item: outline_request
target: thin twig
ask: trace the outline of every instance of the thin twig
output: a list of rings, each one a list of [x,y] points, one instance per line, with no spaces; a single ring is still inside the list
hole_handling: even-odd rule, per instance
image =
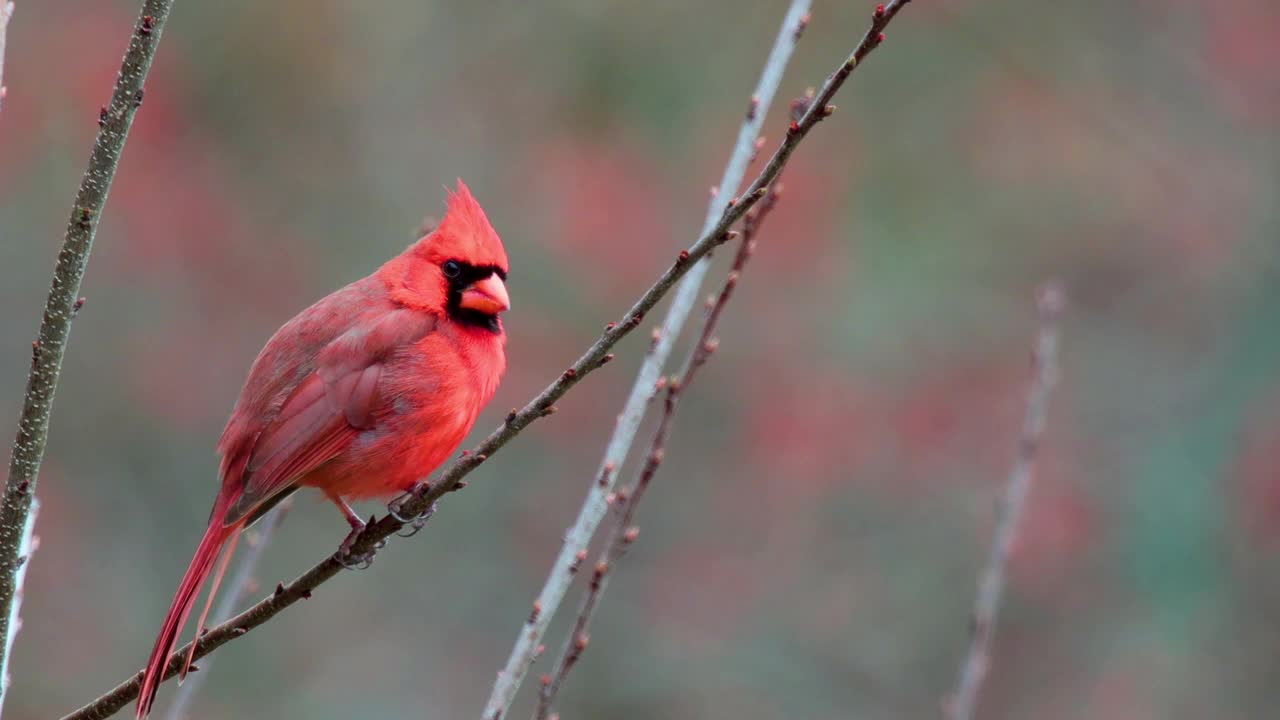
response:
[[[990,648],[1005,581],[1006,569],[1034,472],[1037,453],[1045,427],[1051,390],[1057,379],[1058,319],[1064,304],[1063,294],[1056,285],[1049,284],[1040,291],[1038,299],[1039,328],[1033,355],[1034,375],[1027,399],[1025,415],[1012,468],[1002,497],[998,504],[995,533],[986,564],[980,577],[970,630],[970,642],[958,674],[956,688],[943,710],[950,720],[972,720],[977,698],[990,664]]]
[[[146,0],[126,51],[109,105],[98,114],[99,130],[72,209],[54,273],[37,340],[33,344],[29,375],[0,513],[0,653],[0,667],[6,667],[11,640],[13,608],[19,584],[18,575],[22,567],[22,541],[28,526],[38,473],[46,445],[53,399],[76,305],[91,246],[134,116],[142,100],[143,86],[173,0]]]
[[[246,535],[245,541],[249,548],[243,555],[230,584],[232,590],[223,597],[214,612],[211,623],[221,623],[231,616],[237,607],[256,591],[257,584],[252,576],[273,535],[284,519],[292,502],[292,498],[287,498],[262,517]],[[209,674],[212,662],[211,658],[199,668],[200,672],[189,675],[176,693],[166,715],[167,720],[183,720],[188,717],[188,708]]]
[[[614,492],[611,505],[621,510],[621,516],[607,540],[593,571],[592,579],[581,603],[573,629],[563,647],[552,672],[542,677],[538,706],[534,713],[535,720],[546,720],[563,682],[588,645],[591,620],[619,560],[638,537],[640,531],[633,523],[638,506],[662,463],[678,404],[697,373],[719,346],[715,335],[720,318],[738,283],[741,273],[754,252],[755,238],[762,223],[775,206],[782,189],[781,183],[776,182],[765,199],[744,218],[741,241],[728,275],[719,293],[710,300],[707,316],[699,336],[690,351],[678,376],[665,384],[664,410],[653,436],[643,469],[631,486]]]
[[[883,40],[882,29],[911,0],[894,0],[876,13],[871,30],[824,84],[813,104],[801,120],[793,124],[767,164],[743,194],[727,202],[716,225],[680,254],[617,323],[610,323],[600,337],[567,369],[520,410],[513,413],[479,445],[445,469],[434,482],[425,482],[397,503],[397,509],[403,518],[423,514],[445,494],[460,489],[466,476],[533,422],[554,412],[554,403],[584,378],[612,359],[609,350],[638,327],[646,315],[701,258],[736,235],[728,230],[763,197],[796,148],[817,123],[829,116],[834,108],[828,104],[856,66]],[[286,608],[312,596],[314,590],[343,570],[342,560],[332,554],[294,580],[277,588],[277,592],[206,633],[196,641],[195,660],[204,656],[266,622]],[[67,716],[63,720],[102,720],[137,697],[142,675],[141,669],[126,681]],[[389,537],[408,524],[389,515],[370,523],[349,549],[352,555],[372,555]],[[164,673],[165,680],[177,674],[190,648],[190,642],[172,653]]]
[[[11,675],[9,669],[9,662],[16,637],[22,626],[20,615],[24,592],[24,581],[33,554],[39,546],[39,538],[34,534],[40,503],[38,499],[33,498],[23,531],[19,554],[19,566],[15,579],[16,592],[9,614],[9,625],[11,629],[7,637],[7,644],[0,669],[0,717],[3,713],[3,707],[11,682]]]
[[[654,387],[677,338],[696,301],[709,265],[709,259],[699,259],[677,289],[666,317],[644,359],[595,475],[602,482],[594,483],[565,539],[536,601],[542,609],[540,616],[520,628],[506,666],[498,675],[482,716],[487,720],[505,715],[535,658],[551,620],[572,583],[574,574],[569,570],[575,558],[587,549],[595,532],[607,512],[606,498],[613,492],[619,470],[623,465],[653,395]],[[711,198],[702,229],[704,236],[712,231],[723,216],[726,200],[733,198],[758,150],[757,139],[788,62],[809,20],[810,0],[792,0],[749,103],[734,146],[720,182]]]
[[[2,107],[4,99],[7,93],[7,89],[3,81],[4,75],[4,64],[6,41],[8,25],[13,15],[15,8],[14,2],[11,1],[0,4],[0,107]]]
[[[498,676],[483,715],[483,720],[497,720],[505,714],[536,656],[545,632],[571,584],[575,558],[587,548],[608,507],[606,500],[616,484],[617,473],[629,450],[671,347],[696,301],[708,266],[699,262],[677,292],[662,327],[657,332],[615,428],[596,476],[602,480],[586,498],[575,522],[569,530],[535,604],[542,610],[519,629],[510,658]],[[717,228],[744,203],[752,203],[759,199],[803,138],[816,124],[836,110],[829,102],[861,61],[884,41],[883,29],[910,0],[895,0],[875,8],[870,29],[843,63],[830,75],[801,119],[791,122],[784,139],[764,169],[739,197],[730,196],[739,176],[730,177],[741,152],[743,165],[751,158],[758,125],[748,133],[747,127],[761,118],[764,95],[758,92],[749,105],[746,122],[720,190],[719,198],[731,197]],[[807,6],[796,2],[788,14],[761,83],[781,75],[781,67],[772,70],[774,61],[783,61],[809,21]],[[707,220],[719,214],[714,201]]]

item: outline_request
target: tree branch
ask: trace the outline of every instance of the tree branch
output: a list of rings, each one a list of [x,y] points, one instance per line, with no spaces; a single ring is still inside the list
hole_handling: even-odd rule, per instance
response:
[[[520,685],[536,657],[541,641],[573,578],[576,559],[585,551],[608,508],[606,501],[616,484],[617,471],[625,460],[671,347],[696,301],[708,264],[699,262],[677,292],[661,329],[642,365],[597,473],[600,481],[588,495],[557,556],[534,606],[540,610],[521,628],[506,667],[500,672],[483,714],[484,720],[498,720],[509,708]],[[739,197],[730,199],[727,211],[720,211],[714,198],[708,215],[708,225],[719,213],[722,219],[713,227],[724,227],[725,218],[760,198],[810,129],[836,109],[828,104],[860,62],[884,41],[883,29],[910,0],[896,0],[876,7],[870,28],[846,60],[830,75],[801,118],[792,122],[781,144],[761,173]],[[784,62],[809,19],[807,4],[793,3],[760,83],[763,91],[752,97],[746,120],[720,190],[719,198],[727,197],[736,186],[752,155],[765,98],[771,98],[782,69],[774,64]]]
[[[499,673],[482,716],[487,719],[500,717],[507,711],[536,656],[550,622],[573,580],[572,567],[577,556],[585,551],[607,510],[606,500],[613,488],[654,392],[654,387],[683,325],[698,297],[701,285],[709,267],[709,259],[699,259],[677,289],[666,317],[646,355],[607,446],[596,475],[601,481],[594,484],[563,544],[535,603],[541,610],[541,617],[534,616],[527,629],[521,628],[504,669]],[[732,198],[742,182],[749,164],[758,151],[756,143],[765,117],[795,47],[809,21],[810,0],[792,0],[749,104],[734,147],[720,183],[710,202],[702,231],[704,235],[711,232],[723,218],[726,198]]]
[[[609,505],[621,511],[621,516],[614,527],[594,568],[590,584],[579,609],[572,632],[566,640],[552,672],[542,677],[538,706],[534,713],[535,720],[546,720],[565,679],[588,645],[590,624],[618,562],[638,537],[640,531],[633,523],[638,506],[664,459],[666,446],[678,404],[698,372],[719,346],[715,335],[719,320],[738,283],[741,273],[754,251],[755,239],[760,226],[776,204],[783,186],[776,181],[759,207],[746,215],[743,222],[742,239],[726,280],[718,294],[711,300],[704,325],[689,353],[678,376],[665,384],[664,410],[653,436],[644,466],[631,486],[614,492]]]
[[[979,582],[971,624],[970,642],[958,674],[956,687],[944,710],[949,720],[972,720],[978,695],[989,666],[989,652],[1004,586],[1006,569],[1034,472],[1037,453],[1045,427],[1051,390],[1057,379],[1058,319],[1064,304],[1063,292],[1051,283],[1041,290],[1038,298],[1039,330],[1033,354],[1034,375],[1028,395],[1025,415],[1014,462],[1002,497],[997,506],[997,519],[993,542]]]
[[[46,445],[53,399],[73,317],[78,306],[77,297],[99,220],[136,111],[141,104],[143,86],[173,0],[146,0],[126,51],[108,108],[100,111],[98,133],[72,209],[54,273],[37,340],[33,344],[32,362],[0,512],[0,653],[0,667],[7,668],[15,615],[14,609],[23,567],[23,538],[28,535],[36,481]]]
[[[426,513],[442,496],[465,486],[463,478],[536,420],[552,413],[555,402],[584,378],[612,359],[608,351],[640,325],[646,313],[701,259],[731,238],[729,229],[762,198],[797,146],[817,124],[835,110],[827,105],[857,65],[884,40],[881,31],[910,0],[894,0],[876,13],[871,29],[848,58],[830,76],[803,117],[792,125],[765,167],[743,194],[725,203],[719,220],[665,270],[618,322],[610,323],[603,334],[567,369],[520,410],[513,413],[479,445],[446,468],[434,482],[425,482],[397,501],[397,510],[404,518]],[[198,638],[194,657],[198,659],[270,620],[284,609],[311,596],[314,590],[343,570],[341,559],[332,554],[291,582],[278,586],[274,594]],[[142,675],[141,670],[121,684],[67,716],[63,720],[99,720],[108,717],[137,697]],[[371,554],[407,523],[389,515],[371,522],[350,548],[351,555]],[[190,642],[172,653],[164,673],[165,680],[176,674],[190,649]]]

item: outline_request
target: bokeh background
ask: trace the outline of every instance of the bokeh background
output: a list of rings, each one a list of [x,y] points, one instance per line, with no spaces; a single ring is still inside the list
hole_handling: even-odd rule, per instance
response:
[[[721,350],[685,403],[667,463],[639,516],[641,535],[605,600],[587,654],[560,698],[564,718],[931,718],[951,686],[965,642],[973,591],[1022,413],[1037,284],[1056,276],[1069,292],[1062,365],[1039,475],[1024,519],[981,711],[982,718],[1271,718],[1280,681],[1280,152],[1280,6],[1270,0],[938,1],[911,4],[785,173],[786,192],[723,325]],[[511,255],[510,373],[476,435],[553,379],[693,238],[786,2],[386,2],[178,2],[98,236],[61,384],[39,494],[44,504],[6,711],[14,720],[60,717],[141,665],[216,491],[214,444],[256,349],[291,314],[398,253],[460,175],[484,202]],[[476,717],[593,472],[647,340],[639,332],[609,365],[469,479],[418,538],[392,543],[369,572],[343,574],[308,601],[218,653],[191,718]],[[20,2],[10,32],[0,146],[0,420],[15,421],[33,338],[66,215],[137,8],[133,2]],[[773,140],[784,126],[786,100],[821,81],[863,32],[872,3],[819,1],[767,126]],[[256,575],[262,593],[328,554],[347,530],[330,508],[309,495],[296,504]]]

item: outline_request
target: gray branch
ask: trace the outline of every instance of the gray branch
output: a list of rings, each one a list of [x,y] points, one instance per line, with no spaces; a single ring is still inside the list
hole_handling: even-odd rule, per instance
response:
[[[7,665],[13,614],[22,566],[22,541],[28,525],[38,473],[46,445],[53,400],[81,284],[96,230],[134,117],[143,97],[143,87],[173,0],[146,0],[132,32],[108,108],[103,108],[98,119],[100,127],[79,190],[73,204],[36,341],[33,345],[32,361],[0,513],[0,653],[0,668]]]
[[[1014,463],[1007,480],[1004,493],[998,505],[995,535],[979,582],[971,624],[970,641],[958,674],[956,687],[945,707],[945,715],[951,720],[972,720],[978,696],[990,664],[990,648],[1005,583],[1006,570],[1034,473],[1037,453],[1045,427],[1051,390],[1057,379],[1058,318],[1064,303],[1062,292],[1051,284],[1042,290],[1038,299],[1039,329],[1033,355],[1034,375],[1028,395],[1025,416],[1018,443]]]
[[[588,646],[590,626],[595,613],[621,558],[638,537],[639,529],[632,524],[639,505],[662,463],[678,406],[696,375],[719,346],[715,335],[720,318],[738,283],[742,272],[753,253],[759,228],[776,203],[782,187],[781,182],[775,182],[764,201],[744,218],[739,249],[724,284],[712,303],[702,329],[690,350],[680,372],[667,383],[664,410],[652,438],[642,470],[632,484],[615,492],[613,507],[621,509],[621,516],[604,542],[604,548],[595,566],[588,589],[582,600],[573,628],[566,640],[551,672],[543,676],[539,701],[533,716],[534,720],[548,720],[557,695],[569,673]]]
[[[608,510],[606,499],[614,490],[617,478],[645,414],[657,380],[679,334],[696,301],[710,262],[708,257],[696,263],[677,288],[665,321],[643,362],[597,472],[601,482],[594,484],[565,540],[536,601],[540,611],[537,617],[517,632],[517,639],[504,669],[500,671],[483,713],[485,720],[499,718],[506,713],[531,665],[548,627],[573,580],[574,574],[570,569],[579,553],[584,552]],[[713,230],[723,214],[725,201],[734,196],[756,151],[756,141],[768,110],[787,64],[808,20],[810,0],[794,0],[786,15],[753,95],[716,195],[710,203],[702,231],[704,235]]]
[[[440,498],[465,486],[463,479],[530,425],[554,412],[554,403],[585,378],[612,359],[611,350],[638,327],[645,316],[697,262],[735,236],[729,229],[760,201],[801,142],[817,124],[832,114],[836,108],[828,104],[856,67],[884,41],[882,30],[910,0],[893,0],[876,12],[869,31],[826,81],[801,119],[793,123],[761,172],[741,195],[723,203],[719,220],[690,247],[682,251],[616,323],[611,323],[584,353],[520,410],[514,411],[477,446],[447,467],[434,481],[422,483],[395,502],[397,515],[406,519],[427,513]],[[312,595],[313,591],[343,570],[345,558],[334,554],[326,558],[289,583],[279,585],[273,594],[196,639],[194,659],[200,658],[271,620],[285,609]],[[137,697],[143,675],[141,670],[62,720],[99,720],[110,716]],[[411,523],[389,514],[369,524],[350,547],[351,555],[373,555],[383,542]],[[173,652],[164,671],[164,680],[177,675],[193,643],[189,643]]]

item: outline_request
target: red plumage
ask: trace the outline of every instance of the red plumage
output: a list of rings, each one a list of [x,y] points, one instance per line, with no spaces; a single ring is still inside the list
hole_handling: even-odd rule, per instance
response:
[[[283,495],[299,487],[316,487],[339,506],[354,526],[359,522],[346,504],[348,499],[386,498],[404,491],[438,467],[460,444],[495,391],[505,369],[505,335],[498,315],[509,307],[504,281],[508,270],[505,249],[478,202],[460,179],[440,226],[373,273],[329,295],[294,317],[276,332],[256,358],[219,443],[221,487],[208,526],[167,613],[148,662],[138,700],[136,718],[147,717],[168,660],[197,597],[220,553],[224,554],[210,594],[212,598],[235,541],[244,527]]]

